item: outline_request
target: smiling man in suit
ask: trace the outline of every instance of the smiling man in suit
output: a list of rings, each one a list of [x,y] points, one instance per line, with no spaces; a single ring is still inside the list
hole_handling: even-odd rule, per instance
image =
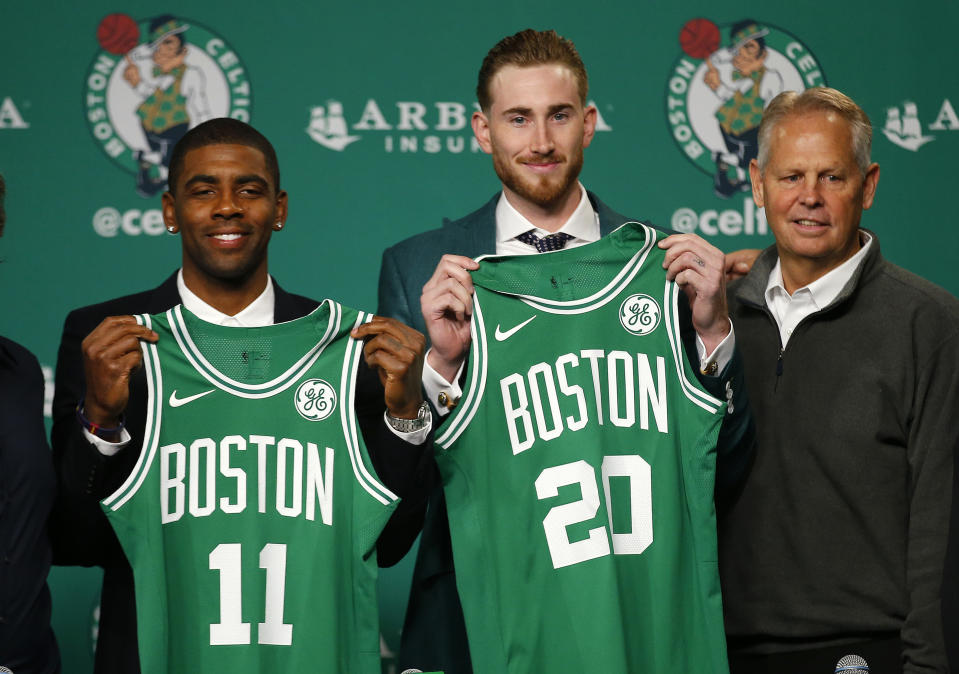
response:
[[[59,563],[103,566],[104,574],[95,670],[98,674],[139,672],[137,629],[133,574],[126,556],[98,503],[116,491],[137,464],[147,416],[147,383],[141,367],[140,340],[155,341],[158,337],[129,314],[162,312],[180,304],[207,323],[239,327],[265,326],[306,316],[319,305],[315,300],[283,291],[268,273],[268,245],[272,235],[283,229],[287,214],[287,193],[281,189],[278,164],[273,147],[263,135],[242,122],[225,118],[207,121],[188,132],[172,152],[168,191],[163,196],[163,215],[169,232],[182,238],[182,267],[157,288],[73,311],[66,319],[57,364],[52,442],[61,488],[54,528],[55,557]],[[368,338],[360,364],[355,403],[360,426],[378,476],[404,500],[376,545],[380,566],[395,563],[410,547],[422,520],[423,498],[417,500],[420,476],[425,476],[428,423],[419,381],[425,339],[396,320],[377,317],[353,331],[354,338]]]
[[[468,271],[478,267],[471,258],[485,254],[533,254],[595,242],[631,219],[614,212],[578,181],[586,149],[593,140],[598,111],[587,103],[587,72],[572,42],[551,31],[526,30],[501,40],[486,56],[479,72],[477,95],[480,107],[471,120],[474,134],[483,151],[490,155],[503,189],[479,209],[465,217],[408,239],[384,251],[380,277],[378,311],[427,332],[425,314],[439,324],[444,313],[457,316],[440,328],[457,348],[438,349],[435,337],[423,375],[428,398],[440,417],[445,417],[461,395],[459,375],[469,340],[470,291]],[[727,486],[738,481],[749,453],[731,451],[747,444],[752,428],[744,393],[740,389],[741,374],[724,306],[724,254],[697,236],[681,235],[666,238],[668,277],[685,287],[684,339],[691,362],[702,364],[704,387],[724,399],[728,388],[735,396],[719,437],[719,485]],[[446,503],[441,487],[433,492],[420,544],[401,645],[399,665],[459,674],[472,671],[463,614],[456,587]]]

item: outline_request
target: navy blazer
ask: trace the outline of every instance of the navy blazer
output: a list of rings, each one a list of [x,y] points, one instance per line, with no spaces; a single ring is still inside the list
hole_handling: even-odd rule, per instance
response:
[[[75,415],[75,408],[86,392],[81,342],[107,316],[162,313],[181,302],[175,272],[157,288],[74,310],[66,317],[57,360],[53,409],[52,446],[59,484],[58,499],[51,525],[55,564],[102,566],[104,571],[100,607],[100,618],[94,670],[96,674],[127,674],[139,672],[133,573],[119,542],[98,502],[123,484],[138,459],[139,451],[122,451],[111,457],[104,456],[87,439]],[[378,563],[384,567],[395,563],[407,553],[420,529],[424,513],[427,481],[431,476],[429,442],[419,447],[403,442],[386,427],[382,417],[385,406],[383,389],[377,374],[361,358],[355,404],[360,426],[376,472],[386,485],[403,499],[377,543]],[[135,447],[143,436],[147,404],[146,376],[141,369],[131,378],[130,397],[125,414],[125,425],[131,436],[130,447]],[[285,292],[274,280],[274,322],[284,322],[307,315],[319,305],[315,300]]]

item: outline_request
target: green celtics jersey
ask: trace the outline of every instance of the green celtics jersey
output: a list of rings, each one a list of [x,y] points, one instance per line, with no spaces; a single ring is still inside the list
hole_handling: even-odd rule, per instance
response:
[[[475,287],[471,353],[464,396],[435,443],[447,501],[457,579],[475,671],[485,674],[545,672],[663,673],[727,673],[713,499],[716,439],[726,406],[699,387],[681,344],[676,304],[681,290],[666,279],[655,229],[629,222],[601,240],[578,248],[537,255],[480,258],[480,268],[472,274]]]
[[[142,346],[149,393],[147,423],[139,461],[122,487],[101,502],[134,571],[141,671],[145,674],[177,672],[380,672],[374,543],[396,504],[396,496],[377,480],[359,431],[353,401],[362,343],[349,337],[350,329],[371,317],[327,300],[307,317],[259,329],[226,327],[205,323],[180,306],[163,314],[136,318],[159,334],[159,342]]]

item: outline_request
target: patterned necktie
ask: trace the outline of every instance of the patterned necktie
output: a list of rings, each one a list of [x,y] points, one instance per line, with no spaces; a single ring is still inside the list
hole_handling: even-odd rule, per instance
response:
[[[517,236],[516,239],[519,241],[535,247],[537,251],[541,253],[555,251],[564,248],[568,241],[575,238],[567,233],[554,233],[541,238],[535,234],[535,230],[530,230]]]

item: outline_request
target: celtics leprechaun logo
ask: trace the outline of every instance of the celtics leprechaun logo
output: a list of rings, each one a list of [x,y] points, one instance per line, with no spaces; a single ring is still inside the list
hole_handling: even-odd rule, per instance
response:
[[[166,188],[170,152],[178,140],[191,128],[211,118],[230,116],[247,122],[252,101],[249,82],[236,52],[220,37],[194,22],[167,14],[138,21],[126,14],[116,13],[103,17],[95,34],[101,48],[88,71],[85,98],[88,122],[94,137],[107,155],[118,165],[135,176],[137,193],[150,198]]]
[[[668,84],[667,115],[673,137],[690,160],[700,169],[713,177],[713,188],[716,195],[725,198],[749,190],[748,164],[758,154],[758,131],[764,108],[777,95],[786,90],[801,91],[810,86],[826,86],[825,76],[816,58],[798,38],[779,28],[749,18],[721,27],[709,19],[698,18],[687,21],[679,33],[679,43],[683,53],[676,61]]]

